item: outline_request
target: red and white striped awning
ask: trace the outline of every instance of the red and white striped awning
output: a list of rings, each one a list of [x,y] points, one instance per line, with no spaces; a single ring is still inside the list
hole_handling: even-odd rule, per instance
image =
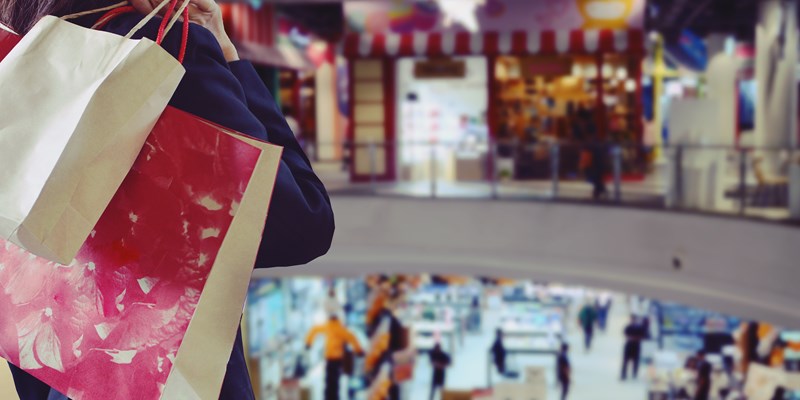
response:
[[[505,55],[566,54],[592,54],[606,52],[643,54],[645,50],[643,30],[572,30],[574,31],[510,32],[491,32],[473,33],[469,32],[390,34],[352,34],[345,37],[344,50],[345,55],[350,58],[371,57],[430,56],[473,55]]]

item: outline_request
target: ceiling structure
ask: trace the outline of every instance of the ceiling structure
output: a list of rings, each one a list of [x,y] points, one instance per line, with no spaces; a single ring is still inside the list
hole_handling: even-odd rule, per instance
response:
[[[712,33],[730,34],[741,40],[753,40],[759,0],[648,0],[647,29],[660,31],[669,39],[677,39],[681,31],[687,28],[702,37]],[[280,13],[326,39],[335,40],[340,38],[344,30],[343,4],[346,0],[221,0],[225,2],[243,2],[253,4],[276,4]]]
[[[668,40],[677,38],[683,29],[688,29],[702,37],[714,33],[734,35],[737,39],[748,41],[753,40],[757,18],[759,1],[755,0],[649,0],[647,25],[649,29],[658,31],[664,34]]]

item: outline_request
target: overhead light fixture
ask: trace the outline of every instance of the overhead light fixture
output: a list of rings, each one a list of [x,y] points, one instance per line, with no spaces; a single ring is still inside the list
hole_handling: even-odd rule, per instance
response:
[[[612,77],[614,73],[613,68],[610,64],[604,64],[602,67],[602,74],[603,78],[608,79]]]
[[[636,81],[633,79],[627,79],[625,82],[625,88],[626,92],[631,93],[635,92],[636,90]]]
[[[598,73],[598,69],[596,65],[594,64],[588,64],[584,70],[585,76],[590,79],[594,79],[596,78]]]

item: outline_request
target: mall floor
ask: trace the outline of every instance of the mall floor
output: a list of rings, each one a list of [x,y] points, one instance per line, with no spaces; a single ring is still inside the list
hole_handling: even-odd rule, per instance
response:
[[[606,333],[597,332],[591,351],[587,352],[583,347],[583,337],[573,318],[569,318],[569,329],[567,338],[571,348],[570,355],[573,371],[573,385],[568,399],[579,400],[641,400],[647,398],[642,369],[638,380],[620,381],[621,358],[624,341],[622,332],[628,320],[628,310],[623,297],[618,297],[615,301],[610,314]],[[479,334],[465,335],[463,344],[457,344],[453,357],[453,363],[447,374],[447,388],[455,390],[469,390],[487,386],[487,364],[488,350],[491,345],[498,316],[489,311],[484,312],[483,331]],[[422,400],[429,399],[432,372],[428,358],[423,355],[417,359],[413,381],[406,385],[404,400]],[[525,366],[543,366],[548,374],[548,399],[560,399],[560,390],[556,385],[554,373],[554,356],[515,356],[508,359],[509,369],[523,371]],[[312,400],[322,400],[324,368],[317,368],[311,372],[308,380],[314,383]],[[501,379],[495,373],[492,378],[495,383]],[[340,399],[346,400],[344,390]],[[570,315],[577,315],[573,310]]]

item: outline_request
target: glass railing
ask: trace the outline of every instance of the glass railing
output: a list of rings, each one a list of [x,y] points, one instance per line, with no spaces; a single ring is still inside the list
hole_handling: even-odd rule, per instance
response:
[[[564,201],[715,213],[793,222],[800,222],[800,148],[762,148],[702,145],[675,145],[659,147],[603,142],[584,144],[553,142],[523,143],[516,141],[495,141],[466,143],[426,142],[307,144],[306,149],[319,175],[332,194],[442,198],[460,198]]]

